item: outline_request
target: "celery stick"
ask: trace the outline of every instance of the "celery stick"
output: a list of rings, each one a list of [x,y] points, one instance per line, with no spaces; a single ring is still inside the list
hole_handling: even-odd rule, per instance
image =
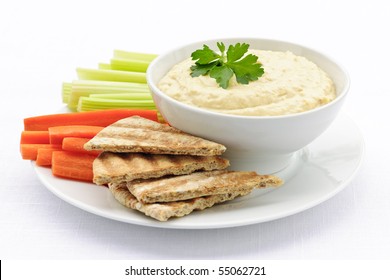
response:
[[[113,57],[117,59],[124,59],[137,60],[146,61],[150,62],[158,56],[155,54],[139,53],[135,52],[131,52],[120,50],[114,50],[114,54]]]
[[[145,109],[154,109],[156,108],[153,100],[122,100],[112,99],[114,100],[97,98],[87,97],[81,97],[78,104],[77,111],[85,111],[98,110],[109,109],[122,108]]]
[[[108,70],[112,70],[111,65],[112,64],[106,63],[99,63],[98,65],[98,69]]]
[[[111,59],[110,64],[111,69],[116,70],[128,71],[141,72],[146,72],[147,69],[150,63],[151,62],[146,61],[142,61],[133,59],[122,59],[115,58]]]
[[[84,103],[84,105],[100,107],[120,107],[124,106],[135,107],[155,107],[154,103],[152,99],[148,100],[132,100],[110,99],[106,98],[86,97],[81,97],[79,103]]]
[[[69,98],[71,93],[72,85],[73,84],[64,82],[62,85],[62,99],[63,103],[68,103]]]
[[[98,94],[90,94],[89,97],[94,98],[106,99],[117,100],[152,100],[152,97],[150,93],[142,93],[135,92],[131,93],[118,93]]]
[[[134,92],[139,93],[150,93],[148,86],[145,84],[136,83],[118,82],[104,81],[82,80],[73,81],[71,91],[69,95],[68,102],[68,106],[71,110],[75,110],[81,96],[88,96],[91,94],[105,94],[126,93],[130,93]]]
[[[138,88],[148,88],[148,86],[144,83],[124,82],[109,81],[93,80],[75,80],[71,82],[73,86],[77,85],[78,86],[89,87],[110,88],[133,88],[137,87]]]
[[[113,81],[123,82],[146,83],[146,73],[115,70],[96,69],[78,68],[76,69],[79,79],[90,80]]]
[[[78,91],[92,93],[100,93],[100,92],[104,93],[108,91],[111,92],[117,91],[122,92],[132,92],[136,91],[149,92],[149,88],[148,88],[147,84],[142,83],[122,82],[109,81],[89,80],[76,80],[72,82],[72,90],[76,90]]]
[[[96,96],[97,95],[106,94],[108,95],[122,93],[131,93],[131,91],[130,90],[120,89],[116,89],[101,91],[93,91],[89,92],[77,91],[77,89],[74,89],[71,93],[68,100],[68,106],[71,110],[76,108],[79,101],[79,98],[83,97],[87,97],[93,94]],[[150,93],[146,91],[134,91],[137,93],[144,93],[150,95]]]

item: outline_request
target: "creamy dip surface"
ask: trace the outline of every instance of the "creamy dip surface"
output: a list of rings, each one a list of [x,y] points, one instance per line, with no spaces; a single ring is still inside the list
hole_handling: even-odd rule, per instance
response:
[[[264,73],[257,81],[250,82],[246,85],[238,84],[233,76],[227,89],[220,88],[215,79],[208,76],[191,77],[190,68],[195,62],[190,58],[174,66],[159,82],[158,87],[166,94],[177,100],[187,104],[216,112],[239,115],[262,116],[271,116],[291,114],[310,110],[328,103],[336,97],[335,87],[328,75],[315,64],[304,57],[295,55],[291,52],[284,52],[260,50],[249,50],[249,52],[258,56],[258,61],[263,65]]]

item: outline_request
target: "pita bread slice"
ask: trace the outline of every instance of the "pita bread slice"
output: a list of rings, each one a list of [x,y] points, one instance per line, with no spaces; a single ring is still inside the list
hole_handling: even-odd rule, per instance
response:
[[[165,202],[185,200],[205,196],[239,192],[247,189],[262,188],[270,186],[279,186],[284,182],[276,176],[268,175],[259,175],[255,172],[219,170],[213,171],[197,172],[188,175],[176,176],[171,177],[127,182],[127,186],[129,190],[140,202],[145,203]]]
[[[193,155],[206,156],[221,155],[227,148],[220,144],[190,135],[172,127],[143,118],[134,115],[133,117],[125,118],[116,122],[100,131],[96,136],[84,145],[85,150],[99,150],[115,152],[137,152],[157,154],[170,154]]]
[[[142,212],[146,215],[160,221],[166,221],[173,217],[181,217],[189,214],[195,210],[203,210],[216,204],[231,200],[237,197],[246,195],[250,193],[252,189],[247,189],[237,192],[226,194],[214,195],[196,198],[188,200],[173,202],[160,203],[146,204],[138,201],[129,191],[125,183],[117,184],[111,182],[108,186],[113,195],[118,202],[127,207]]]
[[[208,170],[223,169],[229,167],[229,160],[216,156],[198,156],[176,155],[161,155],[138,153],[122,153],[102,152],[93,162],[94,183],[101,185],[109,183],[117,183],[139,179],[157,178],[168,175],[178,175],[189,174],[195,171],[204,170]]]

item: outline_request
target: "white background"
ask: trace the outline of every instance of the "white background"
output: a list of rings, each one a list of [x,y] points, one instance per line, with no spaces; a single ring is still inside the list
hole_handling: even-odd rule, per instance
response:
[[[300,1],[263,0],[216,1],[208,0],[186,1],[158,0],[126,1],[1,1],[0,8],[0,94],[1,98],[0,215],[0,259],[390,259],[390,205],[389,138],[390,64],[388,30],[390,23],[389,10],[384,1]],[[19,153],[19,139],[25,117],[56,112],[62,105],[60,95],[62,82],[76,78],[75,67],[96,67],[98,62],[106,62],[111,56],[114,49],[155,53],[160,53],[182,44],[207,39],[233,36],[274,38],[304,44],[330,54],[343,64],[350,73],[352,84],[343,112],[353,118],[360,128],[366,141],[365,161],[355,179],[338,195],[316,207],[289,217],[257,225],[225,229],[203,230],[175,230],[150,228],[117,222],[87,213],[62,201],[48,191],[36,177],[30,163],[21,159]]]

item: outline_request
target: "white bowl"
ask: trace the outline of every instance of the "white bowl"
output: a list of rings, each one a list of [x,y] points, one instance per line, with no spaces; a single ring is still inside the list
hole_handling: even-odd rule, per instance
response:
[[[290,162],[293,154],[309,144],[326,130],[336,117],[344,101],[349,88],[350,81],[347,72],[334,60],[323,54],[310,48],[293,43],[275,40],[248,38],[222,38],[194,43],[175,49],[157,57],[150,65],[147,71],[147,81],[153,96],[154,102],[165,120],[175,127],[185,132],[224,144],[227,148],[225,156],[230,159],[232,168],[239,168],[244,167],[263,173],[275,173],[286,167]],[[214,46],[218,42],[223,42],[227,45],[242,42],[250,44],[250,49],[258,49],[280,51],[290,51],[297,55],[301,55],[314,62],[329,75],[335,84],[337,97],[328,104],[306,112],[280,116],[241,116],[218,113],[191,106],[178,101],[165,94],[156,86],[161,78],[176,64],[190,57],[192,52],[197,49],[202,48],[203,44]]]

